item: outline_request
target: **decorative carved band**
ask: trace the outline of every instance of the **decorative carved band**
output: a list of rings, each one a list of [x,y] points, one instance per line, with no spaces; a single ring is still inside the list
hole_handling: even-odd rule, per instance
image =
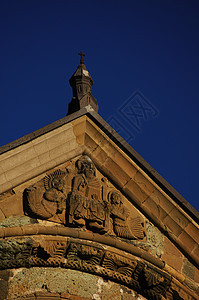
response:
[[[47,226],[35,224],[30,225],[25,225],[21,227],[17,227],[3,228],[0,231],[0,238],[11,237],[29,236],[34,235],[50,235],[64,237],[69,237],[78,238],[84,240],[93,241],[104,244],[129,253],[144,259],[147,261],[160,268],[163,269],[165,265],[163,261],[157,257],[152,256],[152,255],[143,249],[137,247],[129,243],[124,242],[116,238],[105,235],[101,236],[100,234],[87,231],[84,231],[81,229],[57,226]]]
[[[143,295],[148,299],[167,299],[171,300],[175,299],[184,299],[189,300],[198,298],[195,294],[183,286],[173,278],[170,274],[146,261],[135,256],[116,250],[111,247],[104,246],[95,242],[83,241],[78,239],[59,237],[36,236],[30,237],[13,238],[4,240],[0,240],[0,269],[7,269],[25,267],[59,267],[78,270],[100,276],[125,285]]]
[[[161,299],[169,290],[172,278],[169,274],[150,264],[143,260],[139,260],[135,257],[131,255],[131,258],[127,255],[114,252],[110,249],[106,249],[101,245],[95,243],[78,241],[71,239],[61,238],[63,239],[49,238],[34,238],[31,237],[6,240],[0,240],[0,269],[6,269],[24,267],[59,267],[79,270],[97,275],[123,284],[137,291],[149,299]]]

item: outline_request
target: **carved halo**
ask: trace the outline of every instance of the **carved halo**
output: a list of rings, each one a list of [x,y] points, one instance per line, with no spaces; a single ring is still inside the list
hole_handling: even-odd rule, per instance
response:
[[[94,170],[95,170],[94,174],[96,177],[96,169],[93,162],[88,156],[84,155],[82,156],[77,160],[75,164],[77,168],[80,173],[82,172],[82,165],[86,163],[91,164]]]
[[[110,204],[112,202],[111,197],[113,194],[118,194],[120,198],[120,202],[123,204],[123,199],[122,194],[115,190],[113,190],[109,192],[108,195],[108,200]]]
[[[48,175],[43,178],[44,186],[46,190],[53,188],[54,188],[53,182],[55,178],[58,179],[63,179],[64,177],[65,175],[66,177],[66,172],[63,171],[59,169],[55,171],[52,174]]]

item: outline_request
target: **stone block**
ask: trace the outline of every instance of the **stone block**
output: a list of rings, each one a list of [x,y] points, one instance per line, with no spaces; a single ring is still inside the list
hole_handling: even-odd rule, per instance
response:
[[[183,260],[183,256],[182,254],[177,248],[169,239],[165,237],[164,240],[164,251],[162,256],[162,260],[165,261],[168,265],[172,267],[176,270],[180,272],[181,272],[182,268]]]
[[[107,153],[106,153],[99,147],[97,147],[91,154],[90,153],[91,157],[94,161],[98,167],[99,169],[101,165],[103,165],[106,160],[108,156],[107,157]]]
[[[154,255],[161,257],[162,253],[163,253],[164,245],[164,237],[162,233],[154,226],[150,223],[148,222],[146,223],[147,241],[147,245],[150,246],[150,252]]]
[[[121,153],[117,151],[115,152],[114,152],[112,157],[111,158],[115,161],[116,161],[119,167],[126,172],[127,175],[132,179],[134,178],[139,168],[138,167],[133,161],[130,162],[125,156],[125,154],[121,154]]]
[[[139,170],[135,175],[134,180],[138,186],[140,186],[141,189],[148,195],[149,195],[155,190],[155,186],[150,182],[148,178],[143,175]]]
[[[164,222],[165,228],[172,237],[176,240],[178,236],[182,233],[183,230],[168,214],[164,220]]]
[[[100,144],[101,141],[105,139],[105,134],[100,130],[96,126],[90,119],[87,119],[86,126],[86,134],[92,138],[97,144]]]
[[[189,234],[199,245],[199,230],[193,223],[189,223],[187,227],[184,229],[187,234]]]
[[[49,151],[49,153],[51,160],[52,160],[70,151],[75,148],[76,144],[76,142],[73,138],[72,140],[68,140],[68,141],[60,145],[56,145],[58,146],[54,148]]]
[[[193,251],[191,248],[190,251],[192,250],[192,252],[191,252],[194,257],[197,257],[197,261],[199,262],[199,246],[197,243],[194,249],[193,247]]]
[[[5,216],[2,211],[0,207],[0,222],[5,219]]]
[[[4,300],[8,298],[6,297],[8,292],[8,283],[9,279],[12,275],[12,272],[8,270],[0,270],[0,300]]]
[[[6,218],[11,216],[15,216],[19,215],[19,216],[24,214],[23,212],[23,208],[22,197],[15,195],[14,195],[10,197],[1,202],[0,203],[0,208]]]
[[[33,158],[33,157],[28,160],[27,160],[24,162],[23,160],[20,165],[13,165],[13,168],[8,170],[7,169],[6,176],[7,180],[10,181],[17,182],[16,178],[28,172],[30,172],[34,169],[35,169],[40,166],[40,162],[37,156]]]
[[[199,282],[199,268],[198,270],[195,266],[194,269],[194,279],[198,284]]]
[[[89,118],[86,124],[86,134],[91,137],[94,142],[98,145],[110,156],[118,149],[119,149],[110,139],[104,132],[100,130],[98,126],[93,123]]]
[[[46,144],[48,149],[50,150],[55,148],[59,145],[66,143],[67,139],[71,139],[72,138],[76,139],[72,130],[72,127],[70,130],[64,131],[62,129],[62,131],[58,133],[55,131],[53,135],[53,132],[50,136],[46,137]]]
[[[169,214],[169,215],[176,223],[177,224],[182,228],[184,229],[190,222],[183,213],[179,211],[179,207],[178,209],[177,207],[173,209]]]
[[[153,215],[158,223],[163,220],[166,216],[167,214],[162,208],[158,206],[156,202],[152,201],[154,200],[150,198],[152,197],[149,197],[144,201],[143,206],[144,207],[146,207],[149,212],[150,215]]]
[[[69,160],[81,154],[84,150],[85,149],[84,146],[79,146],[74,149],[72,149],[68,152],[66,152],[61,155],[56,157],[53,161],[55,164],[52,168],[64,163],[65,162],[68,160]]]
[[[192,251],[197,245],[197,243],[192,239],[190,235],[189,235],[185,232],[184,231],[179,235],[178,240],[179,244],[184,248],[182,249],[185,249],[190,256],[192,252]],[[199,260],[199,257],[198,258]]]
[[[168,214],[169,214],[171,210],[172,210],[174,206],[173,205],[160,191],[156,189],[157,190],[154,190],[150,196],[150,197],[153,201],[157,203],[158,207],[160,207]]]
[[[14,169],[19,166],[23,165],[25,163],[30,161],[36,157],[36,153],[32,145],[33,144],[27,144],[11,150],[1,155],[1,159],[0,161],[1,167],[5,173],[6,175],[7,173],[7,171]],[[7,175],[6,178],[8,178]]]
[[[113,156],[114,158],[114,153],[118,150],[116,149],[120,149],[115,145],[113,144],[111,140],[107,137],[102,139],[101,140],[99,144],[99,145],[108,156],[111,157]]]
[[[132,200],[136,202],[138,205],[142,205],[142,204],[146,199],[149,196],[134,182],[135,181],[131,179],[122,189],[127,196],[128,197],[132,198]]]
[[[125,171],[120,168],[117,163],[112,160],[113,159],[108,158],[103,165],[103,167],[106,171],[107,174],[116,180],[119,187],[123,187],[130,179],[130,178],[125,172]]]
[[[2,184],[0,184],[0,194],[5,192],[6,191],[7,191],[13,188],[14,187],[12,183],[13,182],[7,181],[6,183]]]
[[[86,131],[86,118],[85,117],[77,119],[72,122],[73,130],[74,134],[76,137],[80,135],[84,135]]]
[[[84,143],[87,148],[88,154],[88,156],[90,152],[91,154],[98,146],[98,144],[91,138],[93,137],[90,137],[86,132],[85,136],[85,140]]]
[[[185,275],[194,280],[194,266],[185,258],[184,257],[183,262],[182,270]]]
[[[199,264],[199,245],[197,244],[195,244],[195,246],[193,250],[191,252],[191,260],[192,258],[194,262],[195,259],[195,264],[198,268]]]
[[[1,185],[5,184],[7,181],[4,171],[1,169],[0,170],[0,179]]]
[[[49,151],[46,152],[42,154],[40,154],[39,153],[38,158],[41,164],[48,164],[51,160]]]
[[[37,139],[34,140],[30,142],[34,149],[37,155],[40,155],[47,152],[48,151],[47,138],[44,138],[43,136],[43,140],[37,141]]]

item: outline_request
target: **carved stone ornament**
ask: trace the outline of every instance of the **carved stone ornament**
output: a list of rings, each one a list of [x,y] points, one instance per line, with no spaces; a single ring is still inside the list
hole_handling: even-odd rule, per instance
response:
[[[0,240],[0,270],[19,268],[48,267],[72,269],[93,274],[115,282],[120,283],[141,294],[149,300],[178,299],[187,299],[185,300],[197,299],[186,291],[170,274],[146,261],[124,251],[119,251],[95,242],[81,240],[67,237],[29,236],[31,237],[14,238],[4,239]]]
[[[171,276],[157,268],[155,268],[150,264],[136,259],[136,257],[130,257],[113,252],[98,244],[94,243],[90,243],[88,244],[81,241],[74,241],[73,239],[55,238],[36,239],[29,237],[31,238],[15,239],[1,241],[0,246],[0,269],[8,269],[20,267],[58,267],[74,269],[100,276],[123,284],[135,290],[140,293],[148,299],[160,300],[170,288],[171,282]]]
[[[24,207],[25,213],[32,217],[56,222],[66,225],[64,226],[80,227],[103,234],[105,233],[128,239],[143,239],[145,235],[144,225],[142,220],[138,214],[133,213],[125,206],[122,194],[113,188],[109,183],[107,179],[101,176],[96,176],[97,171],[93,162],[88,156],[81,156],[79,159],[71,163],[71,167],[63,170],[59,169],[46,176],[42,180],[31,186],[24,191]]]

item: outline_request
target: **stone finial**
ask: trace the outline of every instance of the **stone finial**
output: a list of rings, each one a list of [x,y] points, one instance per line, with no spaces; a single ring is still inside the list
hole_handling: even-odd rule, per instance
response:
[[[69,81],[71,86],[73,90],[73,97],[71,101],[68,106],[68,115],[77,111],[84,107],[88,106],[97,112],[98,110],[98,106],[97,101],[93,96],[91,93],[91,88],[93,84],[93,81],[84,63],[83,56],[86,56],[85,55],[82,51],[78,53],[81,57],[80,59],[80,63],[77,69],[70,79]]]

